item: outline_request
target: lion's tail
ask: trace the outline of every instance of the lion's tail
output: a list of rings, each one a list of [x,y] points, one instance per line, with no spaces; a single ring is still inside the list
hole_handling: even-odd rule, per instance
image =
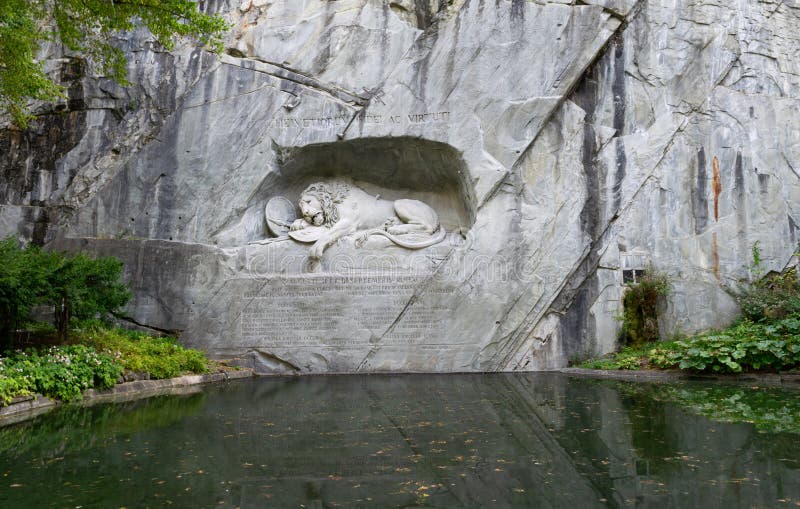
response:
[[[411,242],[402,240],[398,237],[384,230],[380,229],[373,230],[371,233],[385,236],[394,243],[402,247],[409,249],[422,249],[439,243],[445,239],[446,233],[445,229],[440,225],[434,236],[424,241],[416,242]]]

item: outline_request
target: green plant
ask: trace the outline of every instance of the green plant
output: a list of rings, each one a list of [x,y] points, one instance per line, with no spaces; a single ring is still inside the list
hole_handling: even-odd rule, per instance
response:
[[[14,238],[10,237],[0,241],[0,341],[6,341],[5,347],[11,347],[14,332],[26,319],[31,307],[40,304],[50,304],[55,310],[55,320],[60,338],[65,341],[71,317],[86,319],[117,311],[130,299],[130,293],[121,279],[123,262],[111,257],[94,259],[82,254],[70,255],[53,252],[45,252],[35,246],[21,247]]]
[[[0,112],[10,114],[17,124],[24,128],[30,117],[28,101],[32,99],[51,101],[64,97],[63,88],[55,84],[36,59],[42,43],[56,41],[71,51],[83,54],[96,64],[99,71],[121,83],[126,84],[127,71],[124,53],[113,43],[115,33],[133,30],[138,26],[146,26],[159,43],[168,49],[172,47],[175,38],[185,36],[196,37],[216,51],[221,50],[221,36],[227,25],[223,18],[201,13],[195,0],[0,0]]]
[[[85,319],[117,311],[129,301],[130,293],[125,284],[120,281],[122,270],[122,262],[114,258],[100,258],[94,259],[82,254],[71,256],[62,256],[58,258],[56,266],[48,273],[49,299],[56,309],[56,326],[62,339],[66,341],[67,333],[71,318]]]
[[[81,398],[84,390],[95,387],[100,389],[112,387],[116,382],[123,367],[109,355],[98,352],[93,348],[81,345],[52,347],[41,353],[34,350],[18,352],[3,360],[0,370],[0,378],[5,388],[2,398],[5,405],[11,397],[36,392],[68,402]]]
[[[600,358],[588,360],[578,366],[587,369],[620,370],[637,370],[646,365],[645,350],[629,347],[625,347],[620,352],[604,356]]]
[[[794,313],[800,313],[800,282],[796,267],[789,267],[780,272],[772,272],[765,274],[758,241],[752,245],[752,262],[748,269],[753,282],[739,289],[737,300],[739,304],[744,318],[757,322],[764,322],[783,318]]]
[[[0,405],[4,406],[9,404],[15,397],[28,395],[32,393],[32,387],[29,380],[21,377],[10,376],[4,372],[5,370],[2,365],[2,359],[0,359]]]
[[[205,354],[197,350],[187,349],[179,345],[173,337],[154,337],[143,333],[116,328],[109,328],[96,321],[81,323],[81,333],[82,341],[93,346],[99,350],[112,352],[119,358],[123,368],[136,372],[148,372],[152,378],[171,378],[188,372],[195,373],[204,373],[208,371],[208,361]]]
[[[630,285],[623,297],[622,339],[625,344],[634,347],[640,347],[646,343],[658,340],[659,336],[658,325],[658,302],[669,294],[670,285],[668,277],[649,268],[638,281]]]
[[[763,322],[782,318],[794,313],[800,313],[800,281],[798,277],[796,268],[792,267],[780,273],[770,273],[748,286],[740,290],[737,299],[741,309],[743,317],[752,321]]]
[[[35,247],[22,248],[14,238],[8,237],[0,241],[0,346],[10,346],[14,331],[26,318],[31,307],[41,303],[44,299],[47,287],[47,278],[53,259],[52,255],[44,253]]]
[[[619,365],[615,357],[613,358],[601,358],[593,359],[583,362],[578,366],[585,369],[606,370],[615,370],[620,369]]]
[[[673,349],[660,355],[657,362],[660,367],[675,367],[697,371],[708,371],[725,373],[740,372],[750,370],[784,370],[800,365],[800,315],[794,315],[770,324],[754,323],[746,319],[742,320],[736,325],[721,332],[673,343]]]

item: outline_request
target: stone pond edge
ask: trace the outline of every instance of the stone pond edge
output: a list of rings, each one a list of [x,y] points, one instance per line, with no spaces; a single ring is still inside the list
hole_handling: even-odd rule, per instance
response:
[[[82,400],[75,403],[82,406],[90,406],[98,403],[131,401],[166,394],[180,394],[197,390],[203,385],[253,377],[255,373],[249,369],[242,369],[237,371],[223,371],[199,375],[186,375],[169,379],[151,380],[142,380],[120,383],[111,388],[102,390],[90,389],[84,391]],[[64,404],[58,401],[37,394],[15,398],[8,406],[0,407],[0,427],[30,419]]]

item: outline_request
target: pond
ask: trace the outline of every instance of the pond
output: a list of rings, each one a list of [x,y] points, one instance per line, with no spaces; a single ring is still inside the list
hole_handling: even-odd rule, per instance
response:
[[[294,378],[264,378],[209,387],[189,396],[163,396],[133,403],[64,408],[25,423],[0,428],[0,507],[19,508],[275,507],[279,508],[424,507],[675,507],[800,507],[800,393],[792,390],[690,383],[657,385],[592,380],[557,374],[495,374],[491,375],[445,375],[329,376]]]

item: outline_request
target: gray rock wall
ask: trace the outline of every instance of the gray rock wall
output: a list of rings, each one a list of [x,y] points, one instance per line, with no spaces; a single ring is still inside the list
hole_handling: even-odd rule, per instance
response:
[[[616,348],[625,263],[648,264],[670,276],[674,287],[660,324],[663,334],[690,333],[724,325],[738,312],[731,292],[747,278],[753,244],[758,242],[766,268],[777,270],[794,261],[800,218],[800,6],[795,2],[594,1],[581,4],[523,1],[249,0],[205,2],[203,8],[224,14],[233,25],[221,57],[186,44],[169,53],[159,50],[145,32],[119,39],[129,55],[132,86],[124,90],[95,73],[90,65],[53,47],[49,64],[70,86],[70,100],[43,115],[27,132],[0,130],[0,231],[54,247],[122,256],[135,296],[128,309],[132,321],[152,328],[181,331],[182,340],[220,357],[242,356],[263,372],[535,370],[563,366],[570,360],[610,351]],[[369,193],[390,199],[415,198],[432,205],[449,235],[441,244],[414,252],[372,238],[362,247],[349,237],[326,250],[317,268],[309,267],[309,246],[290,241],[265,242],[264,204],[278,194],[296,202],[304,186],[323,179],[352,180]]]

